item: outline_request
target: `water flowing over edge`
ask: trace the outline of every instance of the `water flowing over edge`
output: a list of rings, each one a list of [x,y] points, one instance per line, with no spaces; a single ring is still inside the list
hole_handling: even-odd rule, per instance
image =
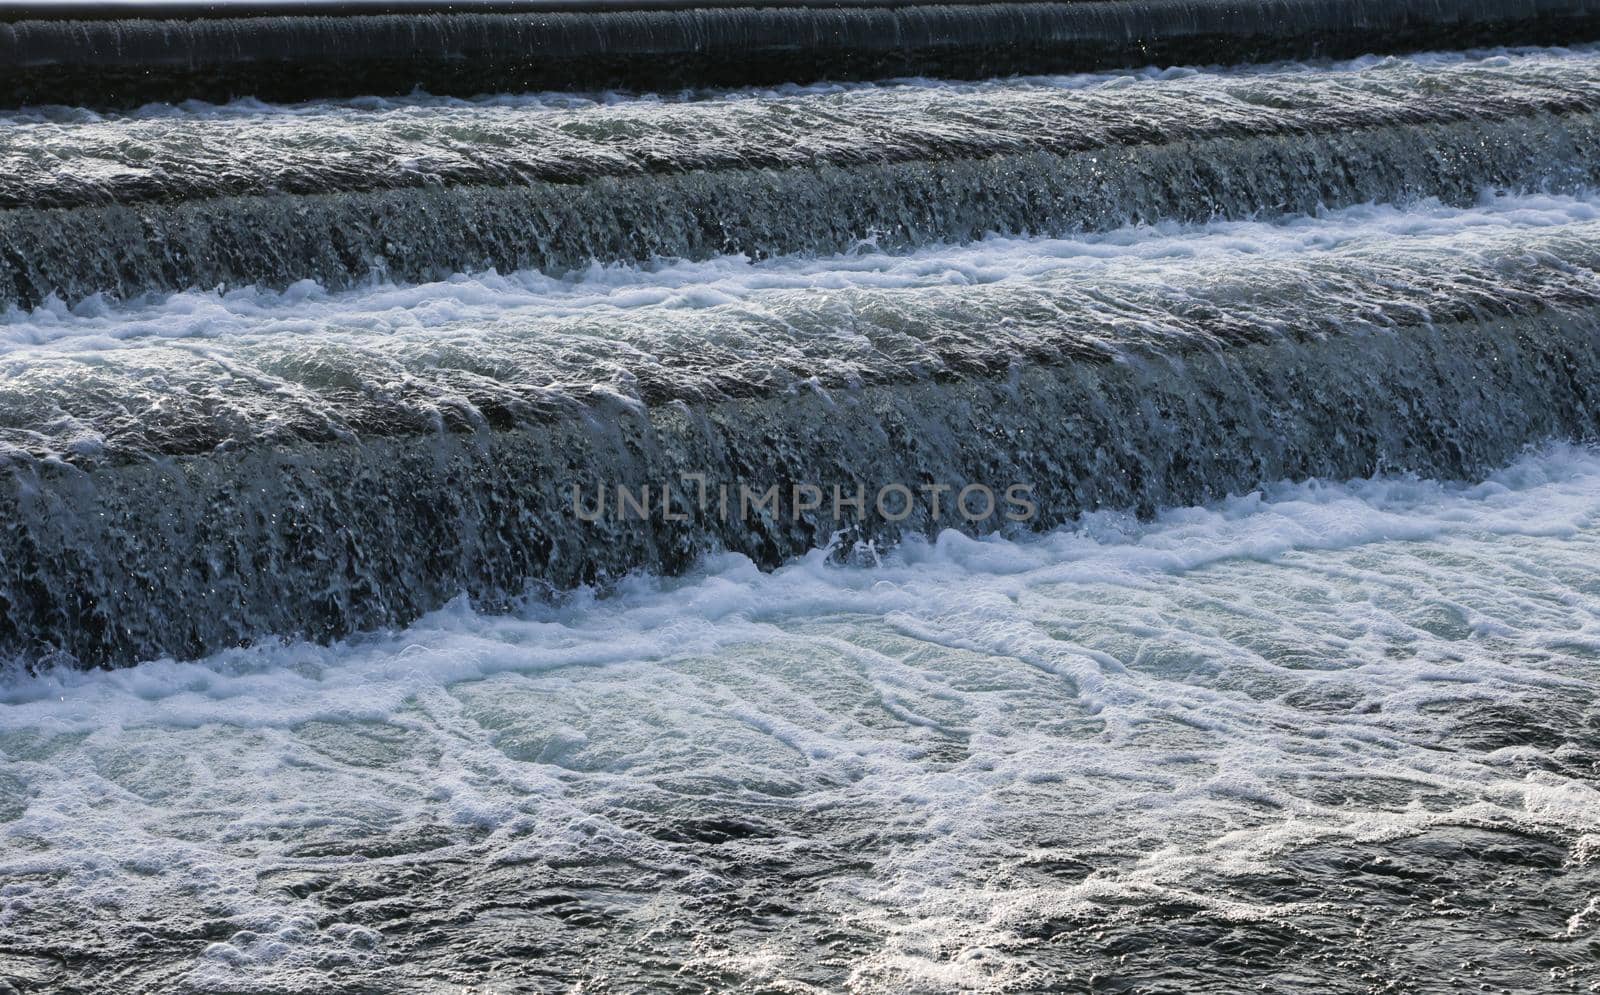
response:
[[[1131,65],[1239,62],[1501,44],[1565,44],[1600,39],[1600,7],[1592,0],[1271,0],[1241,8],[1222,0],[1014,3],[844,8],[757,7],[588,13],[379,15],[326,18],[294,16],[198,20],[22,21],[0,25],[0,106],[45,103],[127,107],[156,100],[218,99],[250,95],[271,100],[408,91],[460,94],[549,89],[666,88],[921,75],[973,78],[1016,73],[1069,72]]]
[[[56,296],[72,305],[98,294],[127,299],[194,288],[283,287],[308,279],[335,289],[378,279],[421,283],[476,270],[541,269],[555,276],[598,263],[849,251],[864,244],[893,251],[993,234],[1063,234],[1145,223],[1278,216],[1373,201],[1408,203],[1431,197],[1466,205],[1487,189],[1573,191],[1596,183],[1600,128],[1588,52],[1490,58],[1432,68],[1406,62],[1260,78],[1164,77],[1140,84],[1078,88],[1017,82],[953,92],[927,85],[714,104],[622,105],[585,114],[483,109],[505,159],[459,155],[464,109],[419,107],[392,115],[354,110],[254,124],[224,115],[189,126],[160,119],[71,122],[19,128],[0,153],[15,164],[13,182],[87,202],[80,206],[0,210],[0,300],[31,309]],[[307,191],[216,195],[265,183],[254,162],[279,161],[283,185]],[[577,127],[586,136],[560,157],[526,135]],[[369,152],[308,155],[290,139],[304,126],[323,144]],[[862,134],[835,123],[841,114],[866,115],[879,123]],[[589,174],[559,182],[537,177],[541,169]],[[486,181],[450,185],[451,170]],[[243,162],[227,157],[236,146],[255,149]],[[234,177],[216,182],[185,179],[194,173]],[[1119,100],[1142,110],[1132,118],[1118,112]],[[1336,114],[1322,108],[1331,100],[1351,105]]]
[[[1277,484],[1206,506],[1165,510],[1148,523],[1105,512],[1039,538],[912,540],[867,569],[831,566],[820,551],[769,575],[740,555],[714,556],[681,581],[637,575],[609,593],[482,616],[460,601],[406,629],[330,646],[274,642],[188,664],[162,661],[104,674],[57,669],[0,680],[0,926],[7,976],[25,983],[184,990],[391,991],[625,974],[645,986],[704,993],[736,981],[876,993],[1039,987],[1092,973],[1123,982],[1291,986],[1310,973],[1341,994],[1365,991],[1372,975],[1575,992],[1591,976],[1597,813],[1592,783],[1597,637],[1591,567],[1600,513],[1600,462],[1593,450],[1557,446],[1526,455],[1474,485],[1401,478]],[[461,957],[523,948],[532,934],[541,956]],[[648,957],[629,938],[648,930]]]
[[[1515,289],[1502,260],[1445,254],[1448,265],[1485,266],[1495,281],[1463,280],[1459,298],[1395,304],[1390,318],[1358,326],[1332,316],[1329,330],[1311,336],[1242,334],[1224,319],[1230,309],[1187,300],[1180,309],[1204,334],[1131,348],[1122,359],[1063,351],[1053,359],[997,352],[957,375],[643,406],[598,394],[577,407],[559,405],[522,426],[329,444],[223,447],[208,455],[92,470],[24,461],[8,470],[3,591],[8,652],[38,659],[62,652],[84,663],[120,663],[164,655],[194,657],[268,633],[323,639],[404,623],[466,591],[480,607],[506,605],[535,590],[611,583],[637,569],[676,574],[716,548],[736,551],[770,567],[843,536],[846,555],[950,525],[981,532],[1007,525],[1000,506],[970,522],[948,500],[940,511],[921,501],[899,520],[873,503],[871,490],[885,486],[1033,487],[1026,528],[1051,528],[1094,508],[1154,509],[1218,498],[1275,478],[1350,477],[1400,469],[1450,479],[1478,477],[1533,442],[1596,436],[1597,312],[1583,275],[1584,238],[1554,228],[1550,252],[1526,252],[1536,240],[1511,238],[1509,257],[1548,289]],[[646,497],[641,514],[584,515],[576,498],[683,481],[699,473],[718,484],[784,492],[782,504],[745,510],[739,494],[686,509]],[[1449,286],[1449,279],[1399,258],[1396,273],[1423,273],[1418,286]],[[790,496],[795,485],[815,486],[818,503],[801,510]],[[1287,283],[1284,304],[1317,285]],[[1346,257],[1330,255],[1329,274],[1348,269]],[[999,283],[1001,295],[1033,292]],[[866,488],[859,512],[848,498]]]

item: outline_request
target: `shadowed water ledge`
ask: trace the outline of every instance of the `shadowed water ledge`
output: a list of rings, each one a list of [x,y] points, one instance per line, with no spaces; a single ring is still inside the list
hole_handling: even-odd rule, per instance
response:
[[[197,98],[216,101],[247,95],[269,100],[425,91],[456,95],[542,89],[660,89],[911,76],[978,77],[1156,64],[1210,64],[1491,45],[1573,44],[1600,38],[1600,0],[1263,0],[1242,5],[1226,0],[1082,0],[1078,2],[969,3],[611,4],[580,10],[576,4],[509,3],[464,10],[438,5],[400,5],[395,13],[366,13],[360,5],[246,9],[251,16],[224,16],[220,6],[166,4],[152,17],[112,19],[83,5],[11,7],[0,24],[0,105],[67,104],[106,108]]]

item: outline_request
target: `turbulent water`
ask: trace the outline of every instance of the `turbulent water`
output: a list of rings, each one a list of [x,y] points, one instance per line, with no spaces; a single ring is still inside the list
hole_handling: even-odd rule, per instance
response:
[[[1025,79],[964,86],[929,84],[745,93],[691,100],[596,103],[530,98],[479,102],[371,101],[293,107],[205,106],[116,118],[66,112],[24,114],[0,136],[0,299],[31,308],[55,295],[71,303],[99,293],[123,297],[197,287],[282,286],[307,278],[333,288],[377,277],[416,282],[479,269],[571,271],[599,261],[838,253],[862,244],[896,250],[1001,233],[1055,235],[1141,223],[1265,217],[1375,201],[1402,203],[1430,197],[1470,204],[1484,189],[1574,191],[1600,182],[1600,97],[1594,51],[1452,60],[1431,57],[1238,73],[1165,72],[1131,76]]]
[[[532,274],[330,297],[313,287],[288,295],[188,295],[141,310],[44,311],[0,326],[0,452],[98,465],[151,455],[204,453],[262,442],[337,441],[547,419],[600,397],[654,408],[673,401],[708,402],[1005,372],[1021,357],[1041,365],[1133,365],[1190,353],[1203,357],[1253,346],[1313,347],[1352,336],[1379,350],[1389,339],[1428,335],[1412,326],[1501,319],[1535,327],[1578,321],[1587,330],[1600,299],[1600,200],[1538,197],[1494,199],[1477,208],[1406,213],[1366,208],[1294,225],[1237,224],[1178,231],[1133,231],[1094,240],[1006,240],[903,257],[784,261],[773,267],[732,260],[701,267],[608,271],[560,284]]]
[[[1600,984],[1600,49],[1582,46],[1589,0],[1542,0],[1486,39],[1504,3],[1261,3],[1215,34],[1228,3],[1111,3],[676,10],[311,18],[188,21],[155,63],[152,22],[3,20],[0,47],[32,44],[27,65],[0,65],[0,92],[59,95],[0,112],[0,995],[27,992],[1388,992],[1596,992]],[[411,26],[415,71],[492,36],[597,25],[594,45],[696,23],[711,53],[744,19],[837,25],[838,82],[809,83],[755,52],[731,81],[689,59],[693,88],[659,94],[517,92],[463,99],[393,88],[385,32]],[[1129,18],[1147,18],[1185,51],[1222,37],[1215,59],[1354,54],[1391,29],[1393,45],[1571,40],[1575,46],[976,80],[881,79],[886,64],[974,75],[1126,63]],[[282,90],[238,91],[274,44],[315,55],[329,38],[361,39],[346,86],[315,70]],[[1006,31],[1097,22],[1107,48],[1068,50],[1060,34],[987,63]],[[900,35],[888,57],[862,40],[875,18],[969,36],[966,48]],[[97,39],[101,100],[50,54],[71,39]],[[142,86],[210,98],[126,109]],[[481,79],[531,86],[485,54]]]
[[[951,532],[866,568],[833,568],[819,555],[766,575],[740,556],[719,557],[680,582],[635,581],[611,597],[485,618],[458,604],[401,633],[328,648],[285,645],[91,675],[58,671],[0,686],[0,979],[79,990],[338,991],[446,990],[745,991],[1590,991],[1597,982],[1600,730],[1600,455],[1557,447],[1469,487],[1403,479],[1284,486],[1141,523],[1112,514],[1030,541],[975,541]]]
[[[1028,487],[1035,530],[1099,508],[1151,509],[1220,497],[1278,477],[1346,477],[1396,469],[1457,477],[1485,473],[1536,440],[1600,436],[1591,370],[1600,365],[1600,220],[1590,199],[1541,196],[1408,212],[1373,207],[1303,222],[1127,232],[1085,241],[1013,240],[908,256],[608,270],[552,288],[548,277],[473,280],[345,295],[184,295],[141,309],[44,310],[9,325],[0,418],[16,515],[0,531],[0,598],[15,609],[0,620],[0,644],[14,654],[105,663],[212,652],[268,632],[324,639],[411,620],[465,590],[477,605],[505,604],[534,585],[606,584],[637,568],[676,573],[713,549],[737,550],[770,567],[846,533],[853,548],[939,528],[1008,525],[998,501],[972,521],[954,502],[919,503],[900,519],[869,499],[884,487]],[[805,485],[827,495],[867,492],[865,505],[751,508],[739,493]],[[628,515],[616,490],[672,485],[672,510]],[[684,480],[699,473],[728,498],[694,504]]]

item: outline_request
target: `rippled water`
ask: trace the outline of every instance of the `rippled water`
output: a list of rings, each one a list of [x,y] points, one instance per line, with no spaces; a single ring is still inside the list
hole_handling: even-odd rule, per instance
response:
[[[1471,487],[1397,479],[1280,486],[1143,524],[1108,514],[1038,539],[975,541],[953,533],[905,547],[874,568],[828,567],[820,554],[769,575],[728,556],[677,582],[640,579],[614,596],[488,618],[454,606],[403,632],[331,647],[277,646],[109,673],[15,677],[0,685],[0,978],[97,987],[311,992],[467,985],[670,991],[946,991],[959,987],[1116,991],[1593,990],[1600,879],[1600,711],[1600,455],[1553,448]]]
[[[645,265],[598,261],[572,273],[553,275],[536,270],[480,271],[420,284],[385,282],[342,292],[306,279],[283,291],[256,286],[152,295],[138,302],[116,302],[99,295],[69,306],[58,297],[34,309],[10,309],[0,315],[0,362],[23,364],[65,353],[83,355],[116,348],[173,344],[170,340],[215,340],[217,349],[274,344],[290,349],[314,339],[354,346],[528,326],[553,319],[579,319],[645,334],[651,314],[693,312],[692,320],[712,320],[741,303],[743,312],[773,317],[774,308],[842,293],[937,291],[948,298],[965,288],[1075,281],[1084,287],[1136,283],[1173,290],[1248,266],[1338,268],[1328,261],[1346,253],[1366,260],[1403,251],[1429,265],[1482,257],[1527,238],[1544,239],[1588,231],[1600,218],[1600,197],[1586,189],[1573,194],[1492,194],[1487,191],[1470,206],[1427,200],[1401,206],[1372,203],[1267,221],[1160,222],[1076,237],[989,237],[967,246],[938,245],[892,255],[865,244],[847,255],[752,257],[728,254],[703,261],[661,260]],[[1569,260],[1548,258],[1561,269]]]
[[[1600,992],[1600,50],[1591,46],[949,83],[930,79],[669,93],[198,102],[115,113],[55,105],[0,112],[0,661],[0,852],[0,992],[783,992]],[[1028,485],[1035,515],[1019,524],[918,507],[909,519],[780,507],[768,514],[578,515],[574,492],[682,480],[757,486]]]
[[[1424,323],[1528,316],[1565,307],[1586,315],[1600,298],[1600,199],[1546,195],[1487,199],[1475,208],[1358,208],[1283,224],[1239,223],[1133,229],[1089,239],[1001,239],[902,256],[791,258],[755,265],[743,257],[655,268],[597,267],[566,281],[530,271],[332,296],[313,284],[278,293],[184,294],[144,309],[45,307],[0,325],[0,451],[91,460],[196,452],[260,441],[368,438],[511,421],[538,423],[551,408],[600,396],[641,404],[714,400],[986,374],[1017,363],[1105,362],[1369,333]]]
[[[1142,511],[1215,499],[1271,479],[1405,471],[1467,479],[1502,465],[1528,444],[1600,433],[1589,371],[1600,365],[1600,237],[1592,194],[1483,196],[1475,206],[1365,206],[1276,221],[1165,224],[1068,239],[993,239],[913,253],[598,266],[562,278],[526,271],[336,293],[307,283],[286,291],[185,292],[130,307],[103,300],[12,313],[0,328],[0,449],[10,471],[0,484],[13,506],[0,538],[0,655],[115,665],[162,656],[199,657],[270,634],[325,640],[411,622],[461,593],[488,609],[538,589],[610,584],[632,569],[676,574],[710,551],[735,550],[770,568],[846,533],[842,557],[915,533],[1008,527],[997,510],[975,527],[946,502],[896,522],[875,507],[727,515],[704,503],[673,516],[578,516],[575,493],[660,492],[695,473],[731,493],[806,483],[827,494],[890,486],[1032,486],[1037,530],[1104,508]]]
[[[1293,64],[1241,72],[1178,70],[1122,75],[1039,77],[966,83],[937,81],[823,86],[631,100],[589,99],[553,94],[470,101],[426,99],[316,102],[290,106],[256,104],[156,106],[130,116],[91,115],[65,108],[13,113],[0,138],[0,208],[76,206],[253,193],[314,193],[470,183],[499,184],[711,169],[875,164],[1028,152],[1056,153],[1298,132],[1305,136],[1398,125],[1600,111],[1599,51],[1586,48],[1485,54],[1451,60],[1433,56],[1365,60],[1328,66]]]
[[[428,282],[471,271],[571,273],[599,263],[840,253],[866,247],[903,250],[1003,234],[1066,235],[1143,224],[1275,218],[1376,201],[1406,205],[1432,198],[1467,207],[1486,190],[1575,193],[1600,182],[1600,54],[1587,49],[1363,61],[1331,67],[1292,65],[1254,72],[1162,72],[1122,77],[1013,79],[961,86],[936,82],[719,94],[688,100],[635,99],[549,106],[546,100],[347,102],[301,106],[195,107],[127,116],[25,115],[0,129],[0,303],[32,308],[56,298],[73,304],[98,296],[128,300],[198,288],[285,287],[309,279],[331,288],[381,281]]]

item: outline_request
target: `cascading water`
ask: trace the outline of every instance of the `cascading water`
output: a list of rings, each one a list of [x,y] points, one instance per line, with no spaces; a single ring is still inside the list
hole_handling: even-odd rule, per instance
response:
[[[0,19],[0,185],[0,714],[0,991],[1514,991],[1589,991],[1596,985],[1600,591],[1600,51],[1589,1],[1128,3],[579,5],[203,10],[177,3],[122,21],[74,4]],[[1565,41],[1577,45],[1184,69],[1128,66]],[[660,95],[582,90],[614,85],[694,87]]]
[[[1600,360],[1600,222],[1570,222],[1543,236],[1468,226],[1398,248],[1389,240],[1252,264],[1241,280],[1237,260],[1120,260],[1087,273],[1047,266],[1025,280],[909,289],[859,289],[834,272],[830,292],[756,292],[740,303],[471,318],[414,334],[344,334],[227,334],[194,342],[129,337],[112,349],[16,349],[2,363],[0,442],[14,456],[1,595],[12,608],[0,633],[12,652],[63,650],[88,663],[201,654],[269,633],[325,639],[411,620],[464,590],[481,604],[505,603],[534,583],[562,588],[614,579],[635,568],[677,573],[719,545],[773,566],[844,533],[862,541],[964,525],[952,497],[972,483],[1031,484],[1035,526],[1052,527],[1098,507],[1150,508],[1210,500],[1278,477],[1361,477],[1387,468],[1454,477],[1484,473],[1533,440],[1596,434],[1596,383],[1582,374]],[[902,481],[952,488],[939,517],[925,503],[900,520],[876,507],[879,488]],[[797,484],[815,486],[830,499],[811,511],[794,508]],[[618,488],[656,496],[647,515],[619,505]],[[759,514],[740,500],[743,487],[782,498]],[[1007,522],[999,502],[965,527],[990,530]],[[1011,252],[1063,252],[1049,243],[1019,242]],[[719,497],[701,503],[699,473]],[[865,487],[865,509],[842,506]],[[322,555],[336,535],[340,557]]]
[[[252,284],[281,287],[304,278],[335,288],[380,275],[411,282],[488,268],[563,271],[598,261],[843,252],[865,240],[885,249],[971,239],[993,232],[1050,234],[1131,224],[1266,216],[1356,203],[1434,198],[1469,203],[1486,188],[1577,190],[1600,180],[1600,92],[1591,57],[1533,56],[1509,65],[1409,63],[1233,76],[1005,82],[971,86],[868,87],[785,96],[754,93],[698,101],[566,107],[539,101],[318,107],[255,114],[221,108],[114,121],[59,114],[20,119],[0,150],[0,298],[32,307],[53,293],[73,303],[85,296]]]

